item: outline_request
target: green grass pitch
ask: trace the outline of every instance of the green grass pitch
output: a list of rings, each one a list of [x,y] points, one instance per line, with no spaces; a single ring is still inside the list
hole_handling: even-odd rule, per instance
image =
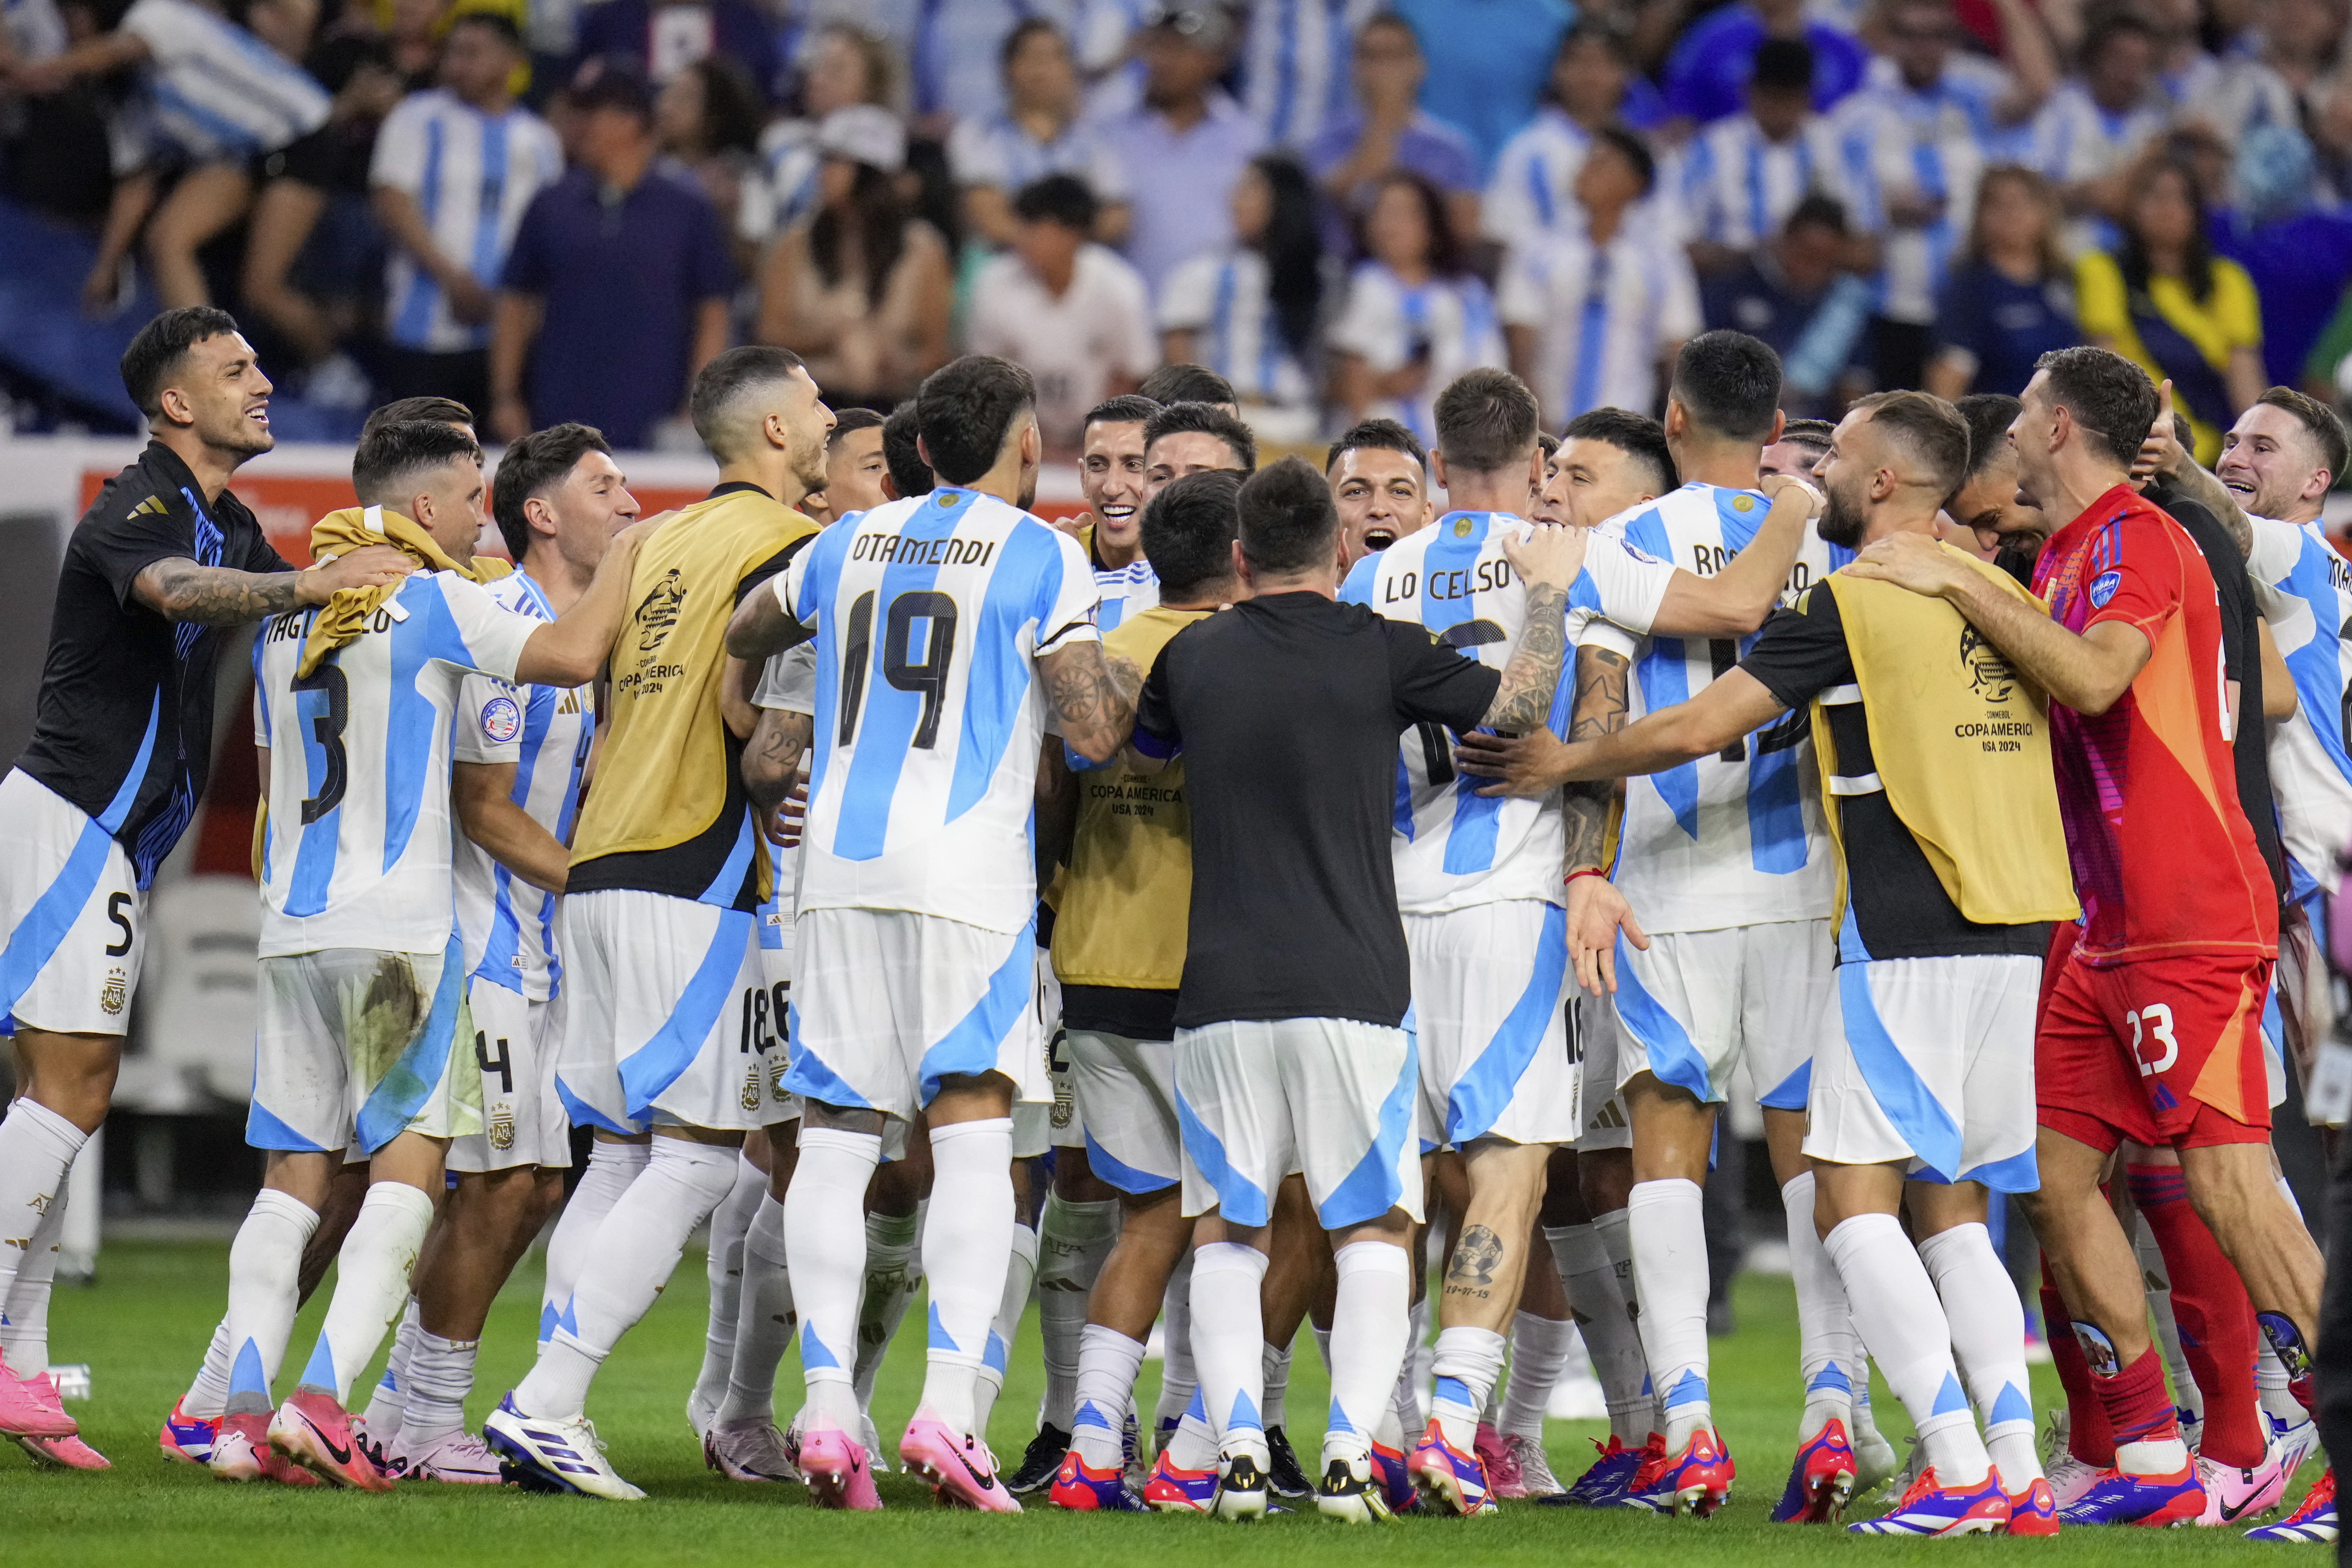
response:
[[[224,1301],[225,1246],[121,1245],[107,1250],[94,1287],[61,1289],[51,1319],[56,1360],[93,1363],[96,1399],[74,1407],[86,1433],[116,1466],[100,1476],[38,1471],[15,1449],[0,1446],[0,1562],[89,1568],[122,1563],[249,1568],[590,1568],[603,1564],[854,1564],[860,1568],[991,1568],[997,1564],[1150,1563],[1223,1568],[1368,1568],[1371,1563],[1694,1564],[1780,1568],[1836,1557],[1853,1565],[1998,1557],[2036,1563],[2178,1564],[2225,1557],[2318,1563],[2319,1549],[2245,1543],[2235,1531],[2070,1531],[2050,1541],[1891,1542],[1767,1522],[1786,1474],[1797,1404],[1793,1300],[1786,1280],[1748,1276],[1738,1286],[1739,1335],[1715,1344],[1717,1418],[1741,1469],[1734,1501],[1712,1521],[1678,1521],[1513,1504],[1481,1521],[1408,1520],[1378,1529],[1348,1530],[1305,1514],[1244,1529],[1192,1518],[1066,1516],[1038,1504],[1019,1519],[937,1510],[920,1485],[885,1476],[880,1516],[819,1514],[798,1488],[733,1485],[705,1470],[682,1411],[701,1355],[706,1295],[701,1255],[690,1251],[657,1307],[607,1363],[590,1404],[619,1471],[652,1494],[637,1506],[488,1489],[406,1484],[390,1497],[227,1485],[159,1458],[152,1436],[200,1356]],[[499,1300],[489,1323],[470,1415],[476,1424],[530,1363],[540,1282],[534,1256]],[[1033,1314],[990,1435],[1000,1458],[1016,1460],[1030,1432],[1042,1379]],[[910,1409],[921,1372],[921,1336],[902,1333],[884,1371],[876,1405],[887,1439]],[[1313,1344],[1301,1342],[1289,1402],[1297,1440],[1311,1458],[1328,1394]],[[1589,1458],[1594,1425],[1552,1422],[1548,1440],[1556,1469],[1571,1478]],[[323,1310],[323,1293],[302,1314],[292,1341],[299,1360]],[[780,1408],[797,1404],[798,1365],[789,1358],[780,1379]],[[1882,1385],[1876,1405],[1892,1436],[1908,1428]],[[2036,1394],[2045,1409],[2056,1386],[2041,1368]],[[1145,1369],[1145,1408],[1158,1379],[1155,1363]]]

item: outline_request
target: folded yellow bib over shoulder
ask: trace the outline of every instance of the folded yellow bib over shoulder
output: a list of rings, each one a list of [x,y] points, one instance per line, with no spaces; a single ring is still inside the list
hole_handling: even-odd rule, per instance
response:
[[[511,573],[511,564],[499,557],[477,557],[471,566],[461,565],[446,554],[425,529],[403,514],[377,506],[347,508],[330,513],[314,524],[310,540],[314,562],[324,562],[366,546],[391,543],[425,570],[454,572],[478,584],[488,584]],[[298,667],[297,676],[309,676],[338,648],[356,639],[371,616],[400,591],[401,582],[338,591],[319,611],[308,634]]]

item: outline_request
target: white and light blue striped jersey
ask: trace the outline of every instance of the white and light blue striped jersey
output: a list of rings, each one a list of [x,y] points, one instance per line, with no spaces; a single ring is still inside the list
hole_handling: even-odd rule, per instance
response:
[[[1678,226],[1684,240],[1703,240],[1734,249],[1749,250],[1778,235],[1791,212],[1807,197],[1818,195],[1838,200],[1857,229],[1863,226],[1847,162],[1847,143],[1829,120],[1808,115],[1789,142],[1769,140],[1751,115],[1744,113],[1708,124],[1695,139],[1681,166],[1677,195]]]
[[[1536,333],[1531,382],[1549,429],[1596,407],[1648,409],[1658,401],[1660,365],[1668,350],[1704,329],[1699,291],[1687,255],[1660,210],[1649,208],[1628,213],[1605,246],[1595,247],[1580,216],[1509,251],[1499,284],[1497,310],[1504,323]]]
[[[516,766],[511,799],[560,842],[568,844],[595,724],[593,683],[567,689],[535,684],[520,687],[485,676],[470,676],[464,680],[455,727],[454,761]],[[460,831],[455,849],[457,914],[467,972],[519,993],[530,1001],[547,1000],[560,989],[561,965],[553,938],[557,897],[519,879]],[[503,607],[537,620],[552,621],[556,615],[535,583],[520,570],[488,585],[490,597]]]
[[[2294,717],[2272,728],[2268,755],[2283,847],[2290,862],[2291,898],[2300,900],[2320,886],[2332,892],[2339,882],[2338,856],[2352,841],[2352,755],[2348,755],[2343,721],[2347,680],[2352,663],[2343,634],[2352,623],[2352,566],[2328,543],[2318,522],[2297,524],[2249,515],[2253,538],[2248,563],[2257,602],[2294,682],[2298,706]]]
[[[1814,778],[1808,713],[1795,712],[1734,742],[1721,752],[1658,773],[1628,779],[1613,880],[1650,932],[1710,930],[1830,916],[1835,876]],[[1752,540],[1771,505],[1762,493],[1692,482],[1605,521],[1601,528],[1640,551],[1703,575],[1713,575]],[[1629,721],[1688,700],[1737,664],[1755,640],[1753,635],[1737,639],[1650,638],[1637,652],[1629,685]],[[1852,552],[1822,542],[1810,526],[1787,586],[1790,597],[1852,559]]]
[[[1010,196],[1032,183],[1054,174],[1069,174],[1085,182],[1100,202],[1123,203],[1131,197],[1127,172],[1118,153],[1092,120],[1074,117],[1052,142],[1041,142],[1007,113],[1000,112],[959,123],[950,134],[947,151],[950,176],[958,185],[996,187]]]
[[[460,263],[486,288],[496,289],[521,218],[536,194],[563,173],[563,157],[557,138],[547,123],[519,105],[498,116],[486,114],[444,89],[413,94],[395,107],[378,132],[370,170],[370,184],[403,192],[415,201],[442,255]],[[386,263],[386,331],[392,342],[406,348],[436,353],[459,352],[487,345],[489,325],[461,323],[452,315],[445,290],[405,249],[394,246]]]
[[[1566,219],[1580,221],[1580,210],[1573,196],[1574,183],[1593,136],[1554,104],[1547,103],[1505,143],[1481,204],[1481,233],[1507,247],[1528,243]]]
[[[1034,668],[1038,656],[1097,637],[1096,576],[1076,540],[1007,502],[960,487],[943,486],[927,495],[887,503],[826,529],[788,565],[773,590],[793,617],[816,634],[814,743],[797,907],[896,910],[952,919],[998,932],[1018,932],[1032,920],[1036,894],[1031,844],[1035,766],[1052,705]]]
[[[1253,6],[1242,55],[1244,107],[1265,129],[1269,144],[1302,149],[1349,106],[1352,41],[1355,31],[1377,7],[1377,0],[1261,0]]]
[[[240,162],[279,150],[326,123],[332,101],[325,89],[304,69],[215,10],[184,0],[139,0],[122,16],[120,29],[139,38],[149,51],[142,82],[150,110],[149,133],[196,162]]]
[[[1480,796],[1482,780],[1457,776],[1452,764],[1453,736],[1425,724],[1402,737],[1391,840],[1400,910],[1423,915],[1507,900],[1532,899],[1564,904],[1561,879],[1565,844],[1562,797],[1556,790],[1539,801]],[[1358,562],[1340,590],[1341,602],[1364,604],[1388,618],[1422,626],[1468,658],[1503,669],[1525,626],[1525,588],[1502,550],[1504,541],[1527,525],[1508,513],[1455,511]],[[1588,539],[1585,563],[1569,594],[1571,606],[1646,631],[1675,574],[1674,568],[1598,531]],[[1573,717],[1574,681],[1564,676],[1556,691],[1549,722],[1563,738]]]
[[[1160,287],[1159,330],[1196,333],[1191,357],[1227,378],[1243,402],[1297,408],[1313,407],[1318,389],[1283,334],[1270,295],[1270,273],[1265,256],[1251,247],[1235,246],[1198,256],[1176,267]]]
[[[1100,600],[1097,620],[1098,630],[1106,635],[1124,621],[1160,604],[1160,582],[1147,557],[1139,556],[1124,568],[1097,567],[1093,570]]]
[[[416,573],[405,579],[361,632],[305,678],[295,674],[316,609],[293,611],[264,623],[255,647],[257,743],[271,749],[262,863],[260,957],[345,947],[413,952],[445,951],[453,927],[452,730],[467,673],[512,679],[524,646],[541,622],[503,609],[482,587],[453,573]]]
[[[1907,192],[1939,199],[1944,204],[1933,220],[1923,226],[1883,223],[1882,310],[1889,319],[1917,323],[1932,321],[1951,258],[1969,232],[1979,176],[1990,164],[2019,159],[2026,150],[2026,127],[2003,128],[1995,110],[2011,87],[2011,78],[1992,62],[1954,54],[1935,83],[1915,89],[1889,58],[1873,59],[1862,87],[1839,110],[1840,129],[1849,146],[1862,150],[1854,165],[1855,200],[1868,220],[1862,226],[1878,229],[1887,203]]]
[[[1427,446],[1435,445],[1433,405],[1437,395],[1458,375],[1475,367],[1508,368],[1507,352],[1493,297],[1476,275],[1465,273],[1458,278],[1433,277],[1411,286],[1379,261],[1360,262],[1350,277],[1344,310],[1328,331],[1328,344],[1335,351],[1360,355],[1375,374],[1386,375],[1419,359],[1427,362],[1428,371],[1419,391],[1406,397],[1378,401],[1366,409],[1367,416],[1384,416],[1402,421]]]

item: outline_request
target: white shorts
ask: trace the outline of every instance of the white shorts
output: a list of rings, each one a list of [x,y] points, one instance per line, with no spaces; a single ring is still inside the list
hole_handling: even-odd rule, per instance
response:
[[[266,1150],[374,1153],[404,1131],[448,1140],[481,1131],[481,1085],[471,1042],[459,951],[455,940],[443,953],[405,953],[357,949],[334,949],[258,960],[255,1081],[246,1135],[248,1145]]]
[[[2042,961],[2022,955],[1965,955],[1848,963],[1839,967],[1832,1025],[1814,1058],[1803,1152],[1810,1158],[1845,1165],[1906,1162],[1911,1175],[1937,1181],[1971,1180],[2007,1193],[2037,1188],[2034,1032]]]
[[[1485,1136],[1523,1144],[1566,1142],[1579,1135],[1579,1084],[1569,1049],[1566,1008],[1570,985],[1564,908],[1538,900],[1517,900],[1474,906],[1441,914],[1402,917],[1410,956],[1414,1023],[1420,1064],[1422,1141],[1428,1146],[1465,1146]]]
[[[126,1035],[145,942],[144,891],[139,888],[131,861],[106,826],[30,776],[12,768],[0,782],[0,1014],[28,1028],[68,1034]]]
[[[1269,1224],[1274,1194],[1286,1174],[1302,1172],[1323,1226],[1335,1229],[1372,1220],[1401,1205],[1416,1223],[1423,1217],[1417,1120],[1420,1075],[1412,1038],[1405,1031],[1349,1020],[1307,1018],[1273,1021],[1231,1021],[1176,1031],[1174,1057],[1181,1147],[1182,1209],[1189,1216],[1218,1208],[1228,1222],[1252,1227]]]
[[[1736,1068],[1744,1058],[1763,1107],[1799,1111],[1806,1107],[1809,1068],[1817,1045],[1830,1037],[1834,960],[1830,921],[1822,918],[1699,931],[1653,934],[1648,951],[1638,950],[1621,936],[1616,948],[1619,1087],[1644,1069],[1708,1102],[1725,1100]]]
[[[2265,1003],[2262,1029],[2270,1105],[2275,1109],[2285,1098],[2287,1064],[2292,1061],[2298,1083],[2307,1094],[2319,1045],[2329,1038],[2336,1026],[2330,969],[2321,950],[2327,896],[2316,889],[2302,901],[2288,901],[2284,911],[2271,990]]]
[[[562,1043],[564,1005],[562,994],[546,1001],[529,1001],[520,992],[477,974],[468,981],[467,994],[473,1032],[459,1041],[460,1051],[471,1049],[482,1088],[482,1131],[453,1140],[446,1163],[451,1171],[471,1173],[532,1166],[563,1170],[571,1165],[570,1124],[556,1091],[555,1077]]]
[[[662,1124],[744,1131],[789,1119],[782,1084],[786,1057],[782,987],[772,987],[763,968],[754,914],[637,889],[603,889],[565,895],[559,916],[567,1020],[556,1084],[569,1119],[625,1135]]]
[[[1575,1144],[1580,1152],[1632,1149],[1630,1118],[1619,1085],[1618,1061],[1621,1035],[1613,997],[1578,993],[1573,1003],[1574,1022],[1571,1027],[1571,1050],[1578,1056],[1582,1123]]]
[[[802,911],[796,921],[797,954],[790,1026],[794,1047],[785,1087],[803,1099],[844,1109],[865,1108],[908,1120],[931,1101],[945,1077],[998,1072],[1013,1080],[1016,1102],[1049,1100],[1035,1001],[1034,927],[1005,934],[950,919],[894,910],[829,908]]]
[[[1093,1174],[1123,1194],[1140,1194],[1163,1190],[1181,1179],[1181,1140],[1175,1083],[1175,1046],[1170,1041],[1140,1040],[1105,1032],[1074,1028],[1066,1033],[1064,1049],[1073,1089],[1087,1108],[1082,1131]]]

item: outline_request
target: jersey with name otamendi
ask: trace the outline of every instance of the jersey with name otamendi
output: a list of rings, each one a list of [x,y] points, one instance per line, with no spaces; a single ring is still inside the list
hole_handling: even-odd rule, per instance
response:
[[[1649,932],[1703,931],[1830,916],[1834,900],[1834,868],[1818,797],[1807,715],[1800,711],[1741,738],[1717,753],[1658,773],[1628,779],[1613,879]],[[1639,550],[1705,576],[1713,575],[1754,538],[1772,503],[1762,492],[1694,482],[1604,521],[1601,529]],[[1754,634],[1735,639],[1649,638],[1636,652],[1629,687],[1629,721],[1690,699],[1745,657],[1756,639]],[[1852,551],[1823,542],[1809,523],[1783,598],[1784,604],[1853,558]]]
[[[2335,889],[2340,879],[2337,857],[2352,839],[2352,754],[2347,754],[2344,721],[2346,685],[2352,663],[2342,632],[2352,624],[2352,566],[2330,545],[2317,522],[2299,524],[2248,515],[2253,542],[2247,564],[2257,601],[2295,687],[2298,711],[2272,729],[2268,753],[2284,851],[2290,862],[2290,899],[2300,901],[2316,888]]]
[[[295,674],[316,609],[291,611],[266,622],[255,644],[256,742],[271,749],[262,868],[261,958],[344,948],[441,953],[453,930],[452,733],[465,677],[473,672],[511,681],[524,646],[541,623],[502,607],[484,588],[453,572],[412,574],[360,632],[305,678]]]
[[[1080,641],[1096,640],[1097,580],[1078,542],[1015,506],[971,489],[952,486],[887,504],[826,530],[788,566],[774,590],[790,616],[816,633],[814,739],[797,910],[844,908],[903,910],[952,919],[999,932],[1019,932],[1032,921],[1036,897],[1031,836],[1035,768],[1050,705],[1033,664],[1038,657]]]
[[[1457,776],[1452,763],[1453,739],[1435,725],[1420,725],[1401,737],[1391,841],[1399,906],[1403,913],[1429,914],[1505,900],[1538,899],[1564,904],[1561,879],[1565,842],[1562,798],[1556,791],[1538,800],[1480,796],[1480,779]],[[1358,562],[1340,590],[1341,602],[1364,604],[1387,618],[1422,626],[1462,655],[1501,670],[1525,626],[1526,589],[1502,551],[1503,541],[1528,525],[1511,513],[1460,511],[1447,515]],[[1569,593],[1571,614],[1600,615],[1635,631],[1647,631],[1672,580],[1674,567],[1598,531],[1588,540],[1585,562]],[[1563,738],[1574,713],[1573,675],[1563,675],[1549,721]]]
[[[567,689],[539,685],[517,686],[488,677],[467,678],[456,721],[455,761],[517,767],[510,799],[561,843],[568,843],[595,723],[593,683]],[[461,832],[455,849],[457,921],[467,973],[519,993],[529,1001],[545,1001],[560,985],[561,963],[552,941],[557,898],[514,875]],[[552,621],[556,616],[538,584],[520,570],[488,585],[489,596],[507,609],[537,620]]]

